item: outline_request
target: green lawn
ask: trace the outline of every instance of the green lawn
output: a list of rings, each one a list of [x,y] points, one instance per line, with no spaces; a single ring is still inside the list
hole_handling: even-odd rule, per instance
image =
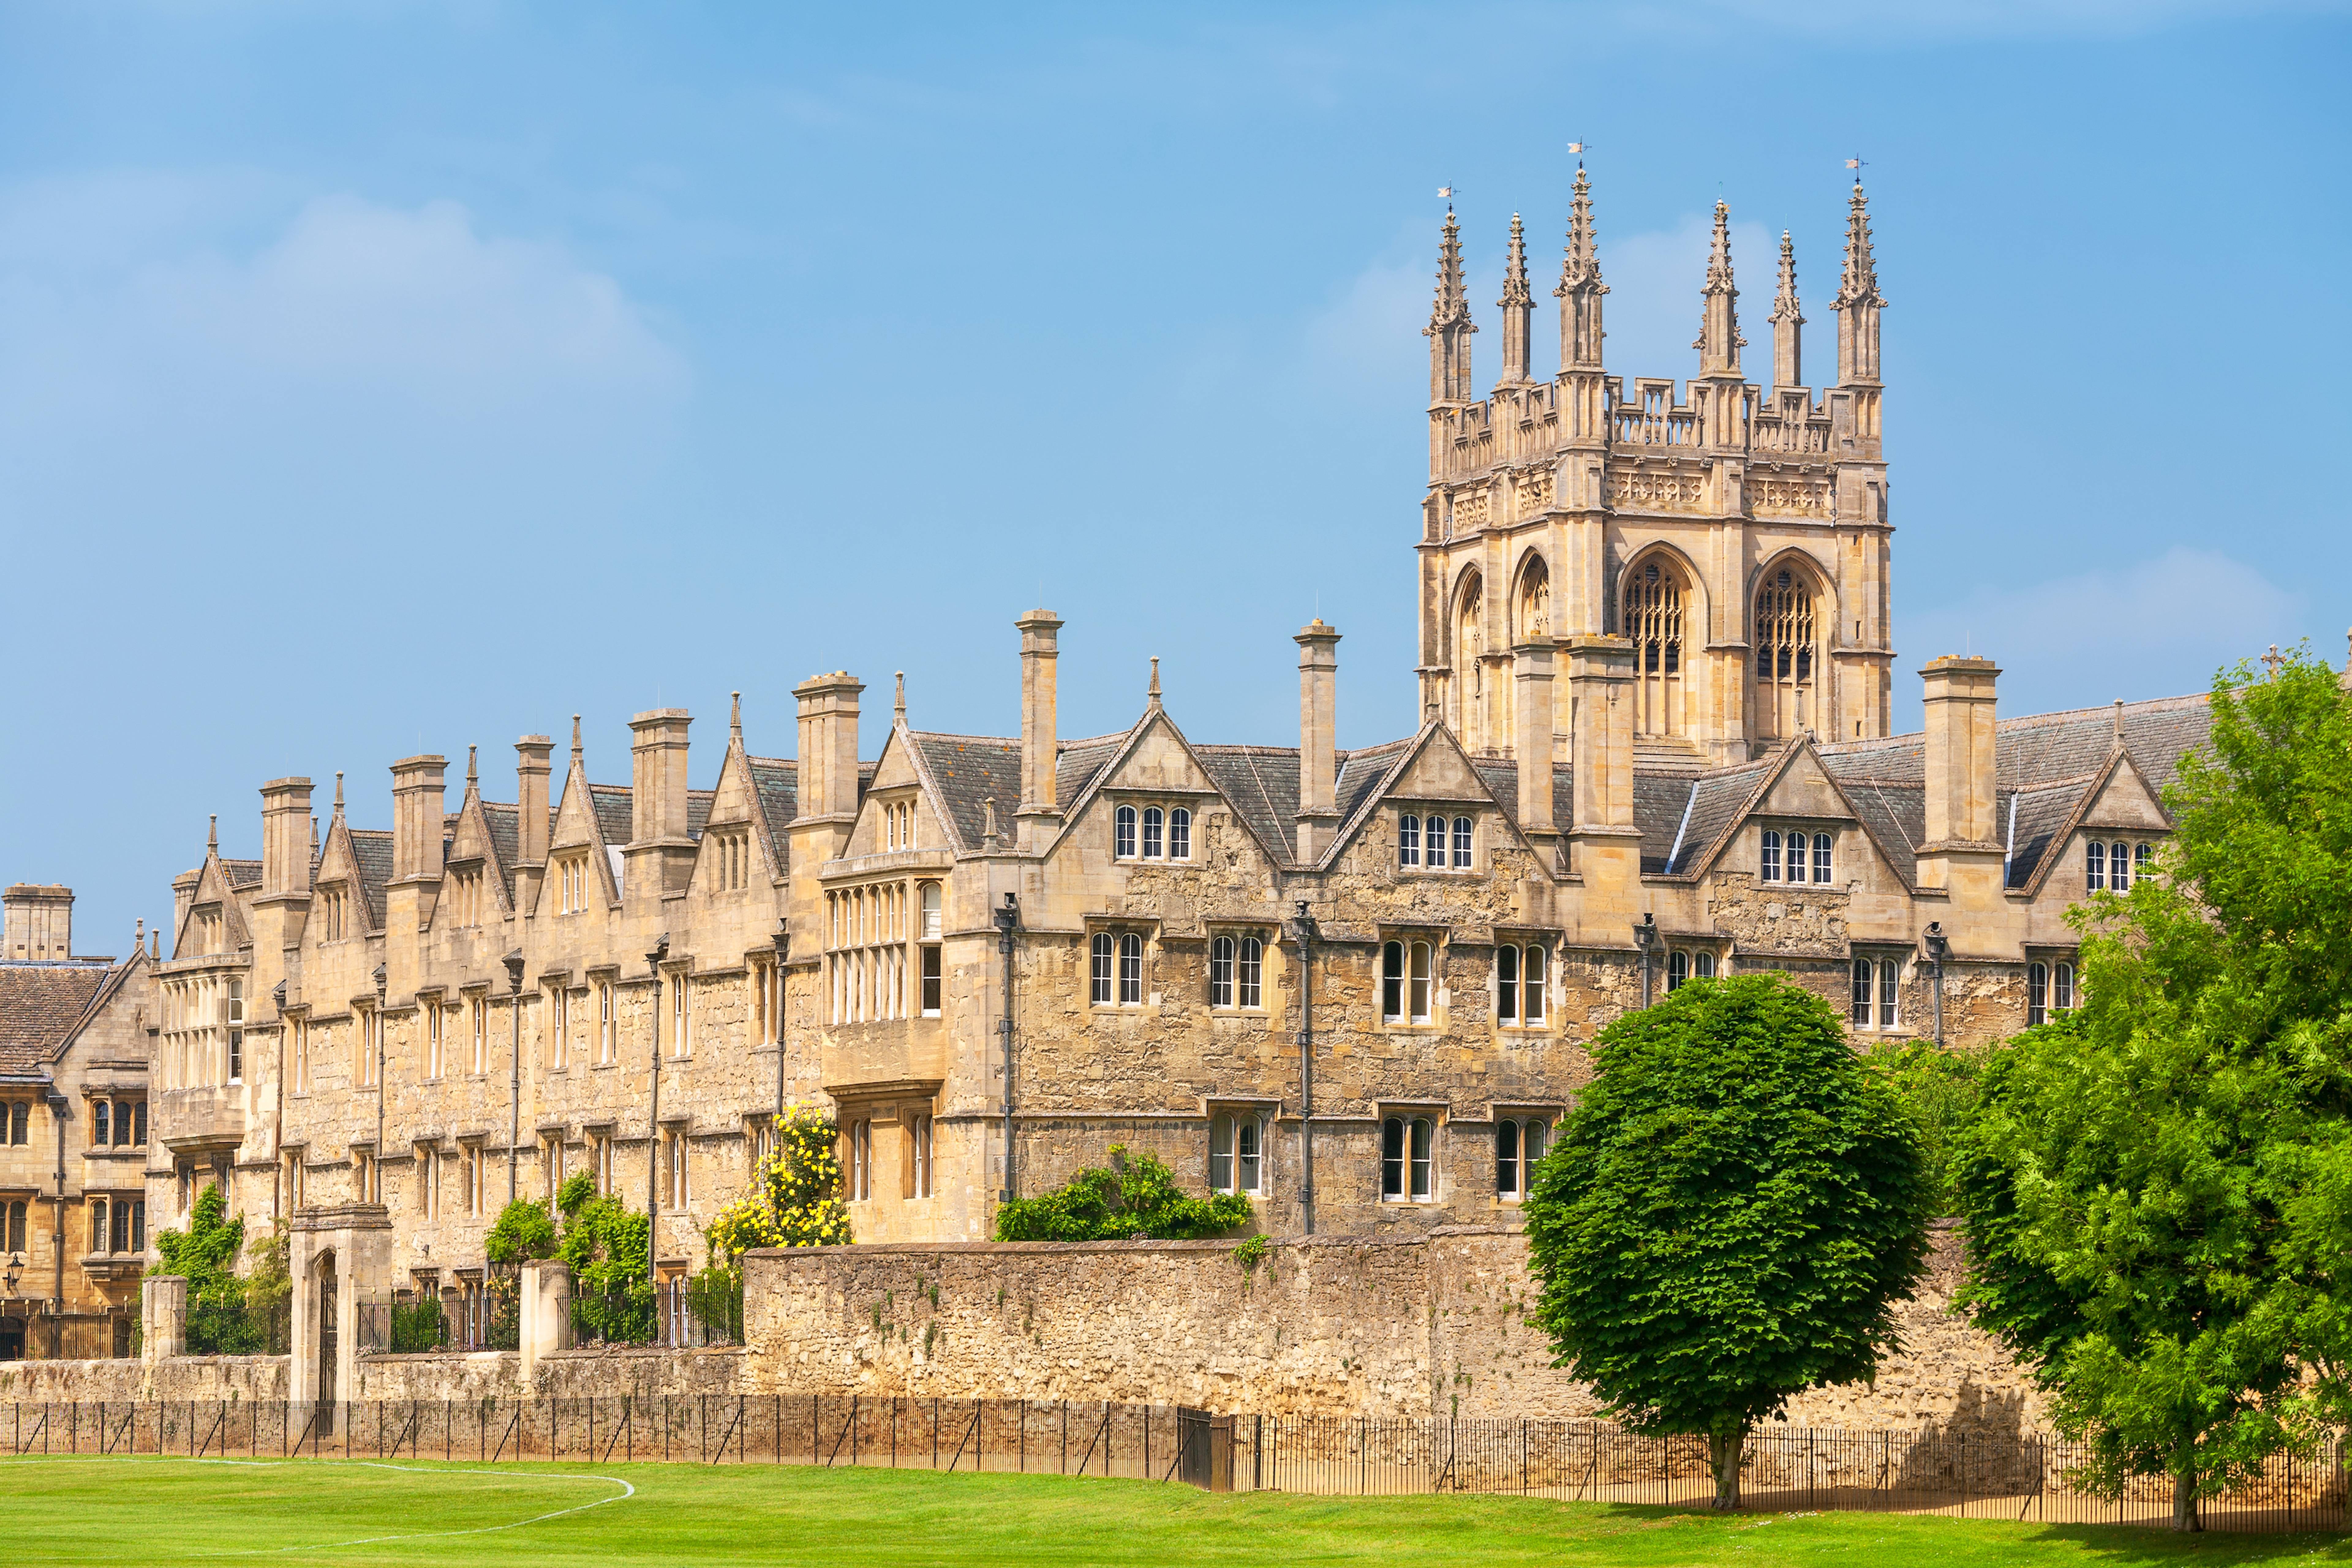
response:
[[[1661,1509],[1481,1497],[1329,1499],[1218,1494],[1137,1481],[755,1467],[376,1464],[328,1460],[247,1463],[157,1458],[5,1459],[8,1563],[150,1564],[257,1557],[308,1563],[520,1563],[605,1568],[630,1563],[1115,1564],[1368,1563],[1545,1564],[1850,1563],[1967,1568],[1980,1564],[2352,1562],[2352,1546],[2338,1537],[2173,1536],[2147,1529],[2045,1526],[1870,1514],[1711,1516]]]

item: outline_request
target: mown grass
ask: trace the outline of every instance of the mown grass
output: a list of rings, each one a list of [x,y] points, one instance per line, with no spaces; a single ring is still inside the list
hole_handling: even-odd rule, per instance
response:
[[[756,1467],[527,1465],[28,1458],[0,1461],[9,1498],[4,1551],[9,1563],[146,1564],[255,1560],[345,1564],[490,1562],[606,1568],[635,1563],[1013,1564],[1467,1563],[1569,1565],[1805,1564],[1933,1565],[2352,1563],[2352,1546],[2339,1536],[2178,1536],[2142,1528],[2052,1526],[1877,1514],[1745,1515],[1491,1497],[1307,1498],[1275,1494],[1216,1495],[1152,1482]]]

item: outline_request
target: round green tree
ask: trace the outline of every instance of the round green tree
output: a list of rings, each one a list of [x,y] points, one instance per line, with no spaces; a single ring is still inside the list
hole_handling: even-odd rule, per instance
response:
[[[1888,1085],[1848,1047],[1842,1019],[1824,1001],[1775,974],[1685,984],[1655,1007],[1621,1017],[1597,1040],[1597,1071],[1539,1168],[1527,1208],[1532,1269],[1542,1285],[1537,1319],[1564,1366],[1594,1387],[1613,1416],[1638,1432],[1706,1436],[1719,1508],[1736,1508],[1745,1436],[1801,1389],[1867,1378],[1897,1343],[1892,1312],[1922,1276],[1934,1191],[1916,1128]]]

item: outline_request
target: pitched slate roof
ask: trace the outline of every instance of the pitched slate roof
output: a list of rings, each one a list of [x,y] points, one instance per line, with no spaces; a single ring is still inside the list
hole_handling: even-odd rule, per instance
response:
[[[688,816],[687,831],[689,838],[699,840],[707,825],[717,791],[688,789]]]
[[[369,931],[383,930],[385,923],[385,890],[394,865],[393,832],[386,831],[347,829],[357,866],[362,894],[368,913]]]
[[[602,841],[608,846],[627,844],[633,838],[632,790],[630,787],[590,784],[590,798]]]
[[[790,760],[745,756],[756,803],[781,870],[786,863],[790,853],[784,828],[797,814],[797,762]]]
[[[220,862],[228,885],[232,890],[258,885],[262,880],[262,862],[257,860],[224,860]]]
[[[1010,836],[1020,797],[1021,747],[1018,739],[908,731],[908,737],[943,801],[960,849],[970,851],[982,848],[986,811],[982,802],[992,797],[996,801],[999,835]],[[1071,796],[1057,793],[1057,800],[1066,808]]]
[[[0,963],[0,1073],[32,1073],[55,1059],[84,1018],[92,1010],[111,981],[129,967],[86,963]]]
[[[514,897],[514,870],[519,852],[520,809],[518,805],[484,802],[481,809],[500,876],[509,904]]]
[[[1772,770],[1772,759],[1759,759],[1691,775],[1664,776],[1688,783],[1689,792],[1662,843],[1654,843],[1645,827],[1643,851],[1644,871],[1654,853],[1664,874],[1692,875],[1710,862],[1722,841],[1732,831]],[[1643,793],[1641,774],[1636,775],[1637,820]]]
[[[1202,746],[1194,747],[1195,755],[1213,783],[1226,795],[1244,822],[1279,865],[1296,864],[1297,820],[1300,796],[1300,762],[1296,748],[1238,746]]]

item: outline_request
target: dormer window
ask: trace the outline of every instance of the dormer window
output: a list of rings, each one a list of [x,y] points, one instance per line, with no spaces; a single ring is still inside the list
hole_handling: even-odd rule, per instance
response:
[[[324,941],[332,942],[343,940],[349,936],[349,893],[346,884],[338,883],[322,886],[319,894],[320,915]]]
[[[476,863],[455,870],[451,876],[452,924],[458,927],[479,927],[483,923],[483,867]]]
[[[741,891],[749,886],[751,858],[751,836],[748,826],[709,829],[707,852],[713,868],[711,880],[716,891]]]
[[[1188,807],[1138,806],[1122,804],[1113,812],[1113,855],[1118,860],[1183,861],[1190,859],[1192,814]]]
[[[1827,832],[1809,833],[1803,829],[1766,828],[1761,834],[1759,870],[1759,881],[1827,884],[1833,880],[1834,837]]]
[[[560,855],[555,862],[559,894],[558,912],[566,915],[584,912],[588,906],[589,861],[584,852]]]
[[[914,800],[887,802],[881,809],[880,835],[882,848],[886,852],[910,850],[916,847],[916,810]]]
[[[1426,813],[1410,810],[1398,814],[1398,863],[1401,868],[1439,872],[1452,871],[1467,872],[1475,869],[1475,819],[1467,815],[1451,816],[1434,810]]]

